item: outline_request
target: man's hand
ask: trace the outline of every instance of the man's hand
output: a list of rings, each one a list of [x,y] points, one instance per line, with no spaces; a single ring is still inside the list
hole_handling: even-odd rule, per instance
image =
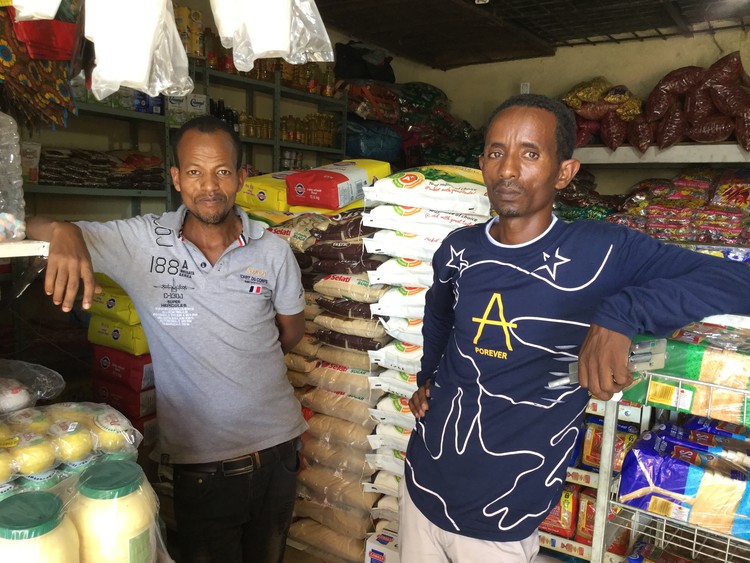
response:
[[[580,349],[578,364],[578,379],[581,386],[588,389],[595,398],[608,401],[616,393],[621,391],[632,383],[633,377],[627,366],[628,362],[631,339],[620,333],[606,329],[598,325],[592,324]]]
[[[47,295],[51,295],[54,305],[62,305],[62,310],[68,312],[72,310],[78,291],[81,279],[83,282],[83,294],[82,305],[84,309],[90,309],[94,293],[101,293],[101,288],[95,278],[91,258],[80,230],[76,225],[63,222],[55,222],[50,225],[51,231],[48,262],[44,285],[44,289]]]
[[[427,380],[427,382],[416,390],[409,401],[409,406],[411,411],[418,420],[423,417],[429,409],[428,400],[430,396],[430,391],[429,391],[431,380]]]

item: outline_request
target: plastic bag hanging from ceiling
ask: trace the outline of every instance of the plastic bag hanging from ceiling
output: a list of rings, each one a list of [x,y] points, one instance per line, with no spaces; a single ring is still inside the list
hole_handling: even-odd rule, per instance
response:
[[[14,0],[12,4],[15,10],[15,21],[46,20],[54,19],[57,12],[61,4],[61,0]]]
[[[193,83],[188,74],[188,59],[177,30],[171,0],[129,0],[127,6],[115,11],[111,0],[86,0],[85,36],[95,44],[96,65],[92,73],[91,91],[100,100],[119,90],[120,86],[130,87],[153,96],[163,93],[170,95],[185,95],[192,91]]]
[[[261,58],[281,57],[293,64],[302,64],[306,62],[333,62],[334,52],[321,17],[313,0],[275,0],[271,3],[264,0],[211,0],[211,6],[219,36],[224,47],[233,49],[234,66],[241,71],[251,71],[255,60]]]

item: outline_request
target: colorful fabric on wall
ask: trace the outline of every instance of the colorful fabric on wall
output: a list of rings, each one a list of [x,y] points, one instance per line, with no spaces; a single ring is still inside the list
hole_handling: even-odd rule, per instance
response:
[[[0,8],[0,79],[3,83],[4,96],[7,98],[9,109],[20,122],[32,126],[66,126],[68,113],[76,110],[69,86],[68,69],[68,62],[62,61],[34,60],[30,58],[25,44],[18,40],[13,28],[13,22],[7,8]]]

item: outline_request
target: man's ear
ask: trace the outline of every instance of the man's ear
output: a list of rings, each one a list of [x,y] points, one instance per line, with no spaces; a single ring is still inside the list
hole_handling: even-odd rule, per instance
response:
[[[555,190],[563,190],[573,179],[579,170],[580,166],[580,162],[575,159],[567,159],[569,160],[562,161],[559,168],[557,180],[555,184]]]
[[[170,168],[170,173],[174,187],[177,192],[180,192],[179,171],[178,167],[173,166],[171,167]]]

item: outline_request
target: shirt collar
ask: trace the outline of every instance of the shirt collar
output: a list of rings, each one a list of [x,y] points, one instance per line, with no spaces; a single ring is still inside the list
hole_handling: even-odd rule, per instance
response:
[[[233,211],[240,217],[242,224],[242,231],[238,238],[238,242],[240,246],[246,245],[249,239],[258,239],[262,237],[265,231],[265,227],[260,223],[249,218],[246,212],[236,204]],[[156,219],[156,224],[169,229],[181,240],[182,227],[188,211],[186,206],[183,203],[176,211],[165,213]]]

